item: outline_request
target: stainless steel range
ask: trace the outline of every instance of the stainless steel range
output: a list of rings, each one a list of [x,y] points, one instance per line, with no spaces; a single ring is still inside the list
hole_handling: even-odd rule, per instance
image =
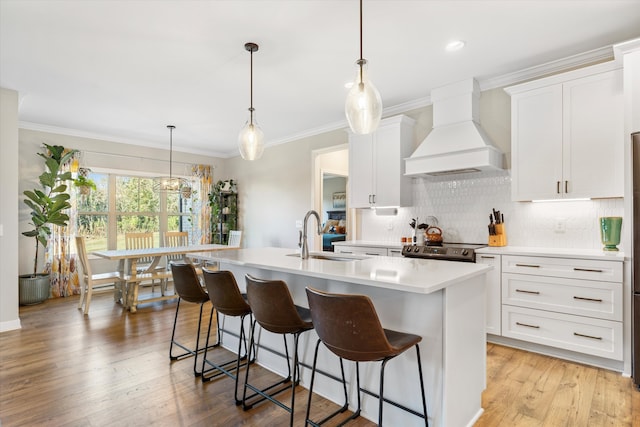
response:
[[[444,243],[440,245],[403,245],[402,254],[405,257],[443,260],[469,262],[476,262],[476,257],[475,250],[488,246],[485,244],[475,244],[453,243]]]

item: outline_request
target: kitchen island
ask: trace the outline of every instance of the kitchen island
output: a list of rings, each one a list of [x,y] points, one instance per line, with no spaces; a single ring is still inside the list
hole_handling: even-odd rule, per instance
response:
[[[370,258],[329,253],[316,253],[304,261],[295,250],[279,248],[252,248],[219,252],[190,254],[195,258],[219,262],[220,269],[232,271],[241,289],[245,288],[244,276],[248,274],[265,279],[280,279],[286,281],[295,303],[308,307],[305,291],[306,285],[330,292],[366,294],[370,297],[385,328],[418,334],[424,338],[420,344],[430,426],[455,427],[472,425],[482,412],[481,393],[486,386],[485,308],[484,278],[491,267],[479,264],[378,256]],[[415,353],[407,352],[388,363],[385,376],[385,398],[419,412],[421,407],[415,357]],[[287,367],[282,358],[269,350],[281,351],[281,337],[257,329],[258,363],[283,375]],[[424,426],[424,421],[414,415],[390,405],[385,405],[384,424],[392,426]],[[318,375],[313,391],[341,405],[341,385],[329,376]],[[361,387],[377,393],[380,363],[364,363],[361,367]],[[317,336],[314,331],[301,335],[300,358],[304,365],[311,366]],[[339,378],[339,359],[322,346],[318,361],[318,368]],[[377,420],[377,398],[363,394],[362,415],[371,420]],[[228,318],[220,326],[234,333],[240,327],[235,318]],[[345,363],[348,383],[355,384],[355,371],[351,363]],[[311,370],[303,367],[301,385],[309,385]],[[225,333],[225,347],[235,350],[234,336]],[[350,402],[355,408],[356,392],[350,389]],[[304,410],[304,403],[297,403],[298,410]]]

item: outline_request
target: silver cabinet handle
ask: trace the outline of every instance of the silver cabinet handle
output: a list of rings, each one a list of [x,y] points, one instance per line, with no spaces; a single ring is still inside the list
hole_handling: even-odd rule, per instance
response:
[[[561,192],[560,187],[560,183],[561,185],[560,181],[557,181],[557,194],[560,194]]]
[[[573,298],[577,300],[591,301],[594,302],[603,302],[603,300],[601,299],[597,299],[584,297],[574,296]]]
[[[592,336],[578,333],[574,332],[574,336],[577,336],[592,339],[597,340],[601,340],[604,338],[600,337]]]
[[[516,322],[516,325],[521,326],[537,329],[541,328],[538,326],[526,324],[520,322]]]
[[[516,289],[516,292],[522,293],[531,294],[539,295],[541,293],[538,291],[530,291],[526,290]]]
[[[569,181],[565,180],[564,188],[564,192],[568,194],[569,190],[568,192],[568,182]]]
[[[342,250],[344,251],[340,251],[340,253],[351,254],[354,252],[350,251],[346,251]]]
[[[376,253],[371,253],[365,252],[365,255],[374,256],[380,256],[380,254]]]
[[[540,266],[538,265],[526,264],[522,264],[516,263],[515,266],[518,267],[523,267],[536,268],[540,268]]]
[[[495,259],[495,256],[489,256],[481,255],[481,258],[484,259]]]
[[[580,268],[574,267],[573,270],[575,271],[590,272],[594,272],[601,273],[604,271],[600,269],[594,269]]]

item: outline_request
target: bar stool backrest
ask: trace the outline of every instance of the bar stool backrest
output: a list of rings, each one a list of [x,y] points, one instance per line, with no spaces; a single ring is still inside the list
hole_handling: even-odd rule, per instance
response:
[[[209,297],[200,284],[197,273],[194,266],[189,263],[170,263],[175,291],[182,300],[193,303],[201,303],[208,300]]]
[[[375,309],[370,299],[364,295],[327,293],[307,287],[306,291],[312,318],[316,332],[322,341],[334,354],[345,359],[353,361],[377,361],[401,353],[391,346],[382,327]]]
[[[233,274],[229,271],[211,271],[203,268],[203,274],[209,297],[215,309],[220,313],[230,316],[240,316],[245,315],[251,312],[251,308],[242,295]]]
[[[285,282],[278,280],[265,280],[246,275],[247,294],[249,303],[255,319],[261,327],[271,332],[280,334],[293,333],[312,328],[312,323],[303,321],[298,312]]]

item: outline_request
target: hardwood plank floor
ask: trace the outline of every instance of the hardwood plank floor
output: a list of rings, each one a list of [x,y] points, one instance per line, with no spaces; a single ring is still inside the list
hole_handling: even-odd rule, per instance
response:
[[[89,317],[85,317],[76,309],[77,297],[53,299],[44,304],[20,308],[22,330],[0,333],[0,426],[5,427],[38,425],[51,426],[282,426],[288,424],[288,413],[272,404],[261,404],[246,412],[233,404],[233,381],[226,377],[204,384],[192,375],[193,358],[170,362],[168,348],[176,301],[141,305],[137,314],[127,314],[107,293],[94,296]],[[616,373],[489,343],[487,351],[487,389],[483,395],[484,413],[475,426],[640,426],[640,392],[634,390],[631,380]],[[195,331],[198,311],[197,305],[183,304],[184,311],[178,334],[185,342],[194,341],[188,332]],[[295,425],[304,425],[307,391],[301,387],[297,388]],[[319,417],[337,408],[334,404],[314,395],[313,414]],[[265,382],[277,378],[270,372],[257,366],[255,380]],[[348,425],[358,427],[376,425],[360,417]],[[281,399],[287,403],[291,394],[282,393]],[[231,354],[223,350],[224,354],[215,358],[228,359]]]

